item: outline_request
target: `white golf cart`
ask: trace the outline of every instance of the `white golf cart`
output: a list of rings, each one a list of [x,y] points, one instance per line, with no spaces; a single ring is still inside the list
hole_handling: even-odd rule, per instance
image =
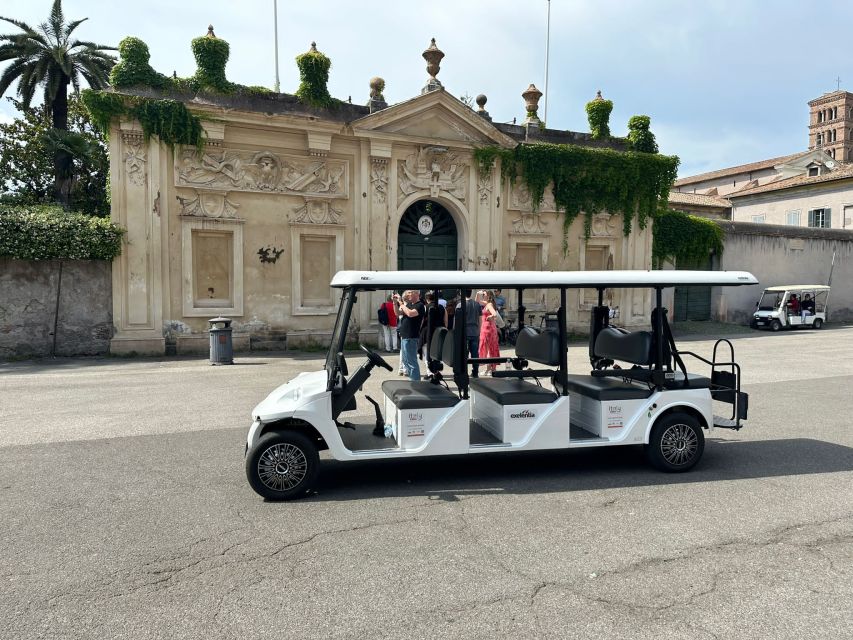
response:
[[[663,471],[687,471],[699,461],[704,449],[703,429],[718,427],[739,429],[747,414],[748,395],[740,391],[740,371],[730,341],[718,340],[710,360],[676,348],[661,301],[663,288],[678,286],[733,286],[757,284],[753,275],[743,272],[653,271],[506,272],[343,272],[335,275],[331,286],[342,289],[338,314],[324,370],[303,373],[275,390],[253,410],[246,446],[245,464],[248,481],[256,492],[267,499],[286,500],[304,496],[315,484],[319,468],[318,451],[327,449],[339,461],[644,444],[649,462]],[[365,360],[351,375],[343,350],[357,297],[363,292],[408,289],[465,291],[480,288],[517,290],[519,320],[525,318],[524,290],[552,289],[560,293],[556,327],[542,330],[521,326],[512,357],[470,359],[466,355],[465,304],[456,311],[453,330],[437,329],[429,337],[429,379],[418,381],[391,379],[383,381],[381,403],[364,396],[374,407],[375,419],[365,423],[340,421],[341,414],[356,410],[356,396],[376,368],[393,369],[378,353],[361,344]],[[587,373],[569,373],[566,324],[567,290],[581,288],[598,289],[598,304],[591,313],[589,350],[590,366],[574,363],[573,370],[587,369]],[[651,316],[651,331],[630,332],[609,326],[610,309],[603,305],[603,292],[612,288],[651,288],[657,301]],[[686,372],[683,356],[692,356],[709,368],[710,378]],[[504,364],[489,378],[470,378],[468,369],[491,364]],[[731,418],[713,416],[714,400],[731,405]],[[730,353],[725,362],[717,361],[717,347],[725,344]]]
[[[830,286],[822,285],[785,285],[766,288],[757,304],[750,326],[754,329],[765,327],[773,331],[794,327],[810,327],[819,330],[825,322],[830,290]]]

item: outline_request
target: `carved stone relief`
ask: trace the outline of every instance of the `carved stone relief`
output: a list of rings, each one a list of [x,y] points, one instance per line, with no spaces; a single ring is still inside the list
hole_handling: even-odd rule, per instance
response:
[[[266,151],[255,152],[227,150],[216,151],[208,149],[200,153],[193,149],[185,148],[178,152],[175,165],[175,185],[194,188],[292,194],[309,194],[321,197],[348,198],[347,162],[341,160],[302,158],[277,154]]]
[[[546,232],[542,225],[540,215],[537,213],[522,213],[518,219],[513,220],[513,232],[520,234],[541,234]]]
[[[478,175],[478,186],[479,200],[481,204],[487,204],[490,200],[493,188],[492,183],[492,172],[491,170],[487,172],[480,171]]]
[[[459,200],[465,200],[465,177],[469,165],[462,164],[457,155],[448,151],[443,147],[424,146],[420,148],[418,152],[410,155],[405,161],[400,162],[399,169],[399,188],[403,198],[421,190],[429,190],[432,197],[436,197],[443,193],[449,194]]]
[[[510,197],[510,209],[521,211],[533,211],[533,206],[532,197],[527,187],[524,184],[518,183],[512,189]],[[556,212],[557,208],[554,199],[552,188],[550,185],[545,189],[543,200],[537,211]]]
[[[239,205],[227,199],[228,191],[213,191],[200,193],[196,191],[192,196],[184,198],[179,195],[176,197],[181,207],[180,215],[185,216],[235,219]]]
[[[145,184],[146,174],[145,166],[146,164],[146,155],[143,143],[141,138],[133,137],[129,137],[124,139],[126,143],[125,150],[125,170],[128,181],[133,185],[141,186]]]
[[[337,225],[341,224],[342,211],[334,208],[330,202],[326,200],[313,199],[305,198],[303,204],[292,209],[293,213],[288,218],[292,224],[326,224]]]
[[[387,161],[382,161],[374,160],[371,164],[371,173],[370,180],[373,191],[373,201],[382,205],[387,201],[388,171]]]
[[[614,217],[606,213],[599,213],[594,215],[592,219],[591,232],[591,236],[608,237],[615,237],[618,226],[617,221]]]

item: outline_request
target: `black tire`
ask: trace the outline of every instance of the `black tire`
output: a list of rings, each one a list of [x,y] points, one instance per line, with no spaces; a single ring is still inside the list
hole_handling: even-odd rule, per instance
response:
[[[777,319],[773,319],[770,325],[770,327],[771,331],[776,332],[780,331],[782,329],[782,325],[780,321]]]
[[[246,456],[245,467],[248,481],[255,492],[268,500],[281,501],[296,499],[305,496],[314,486],[319,470],[319,455],[316,445],[305,435],[292,431],[277,431],[264,434]]]
[[[820,329],[822,328],[823,320],[820,318],[816,318],[813,322],[812,327],[815,329]]]
[[[676,412],[667,415],[657,421],[651,431],[649,443],[645,448],[646,455],[650,464],[661,471],[670,472],[684,472],[695,466],[703,454],[705,441],[702,429],[695,417],[686,413]]]

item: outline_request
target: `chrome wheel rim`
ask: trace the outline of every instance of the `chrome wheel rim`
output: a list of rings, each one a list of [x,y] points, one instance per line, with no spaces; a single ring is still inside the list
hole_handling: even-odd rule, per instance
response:
[[[661,442],[661,452],[664,458],[668,463],[678,466],[689,463],[695,456],[698,450],[699,443],[697,434],[692,428],[685,424],[676,424],[667,428],[662,437]]]
[[[299,485],[307,475],[308,467],[308,461],[304,452],[299,447],[289,444],[276,444],[269,447],[263,452],[259,458],[257,466],[259,478],[264,485],[276,491],[287,491]]]

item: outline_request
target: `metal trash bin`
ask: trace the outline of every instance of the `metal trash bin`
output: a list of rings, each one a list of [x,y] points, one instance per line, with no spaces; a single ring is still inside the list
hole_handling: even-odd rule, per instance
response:
[[[211,365],[233,364],[233,354],[232,331],[231,324],[232,320],[224,317],[218,317],[208,320],[210,326],[209,328],[210,344],[209,357]]]

